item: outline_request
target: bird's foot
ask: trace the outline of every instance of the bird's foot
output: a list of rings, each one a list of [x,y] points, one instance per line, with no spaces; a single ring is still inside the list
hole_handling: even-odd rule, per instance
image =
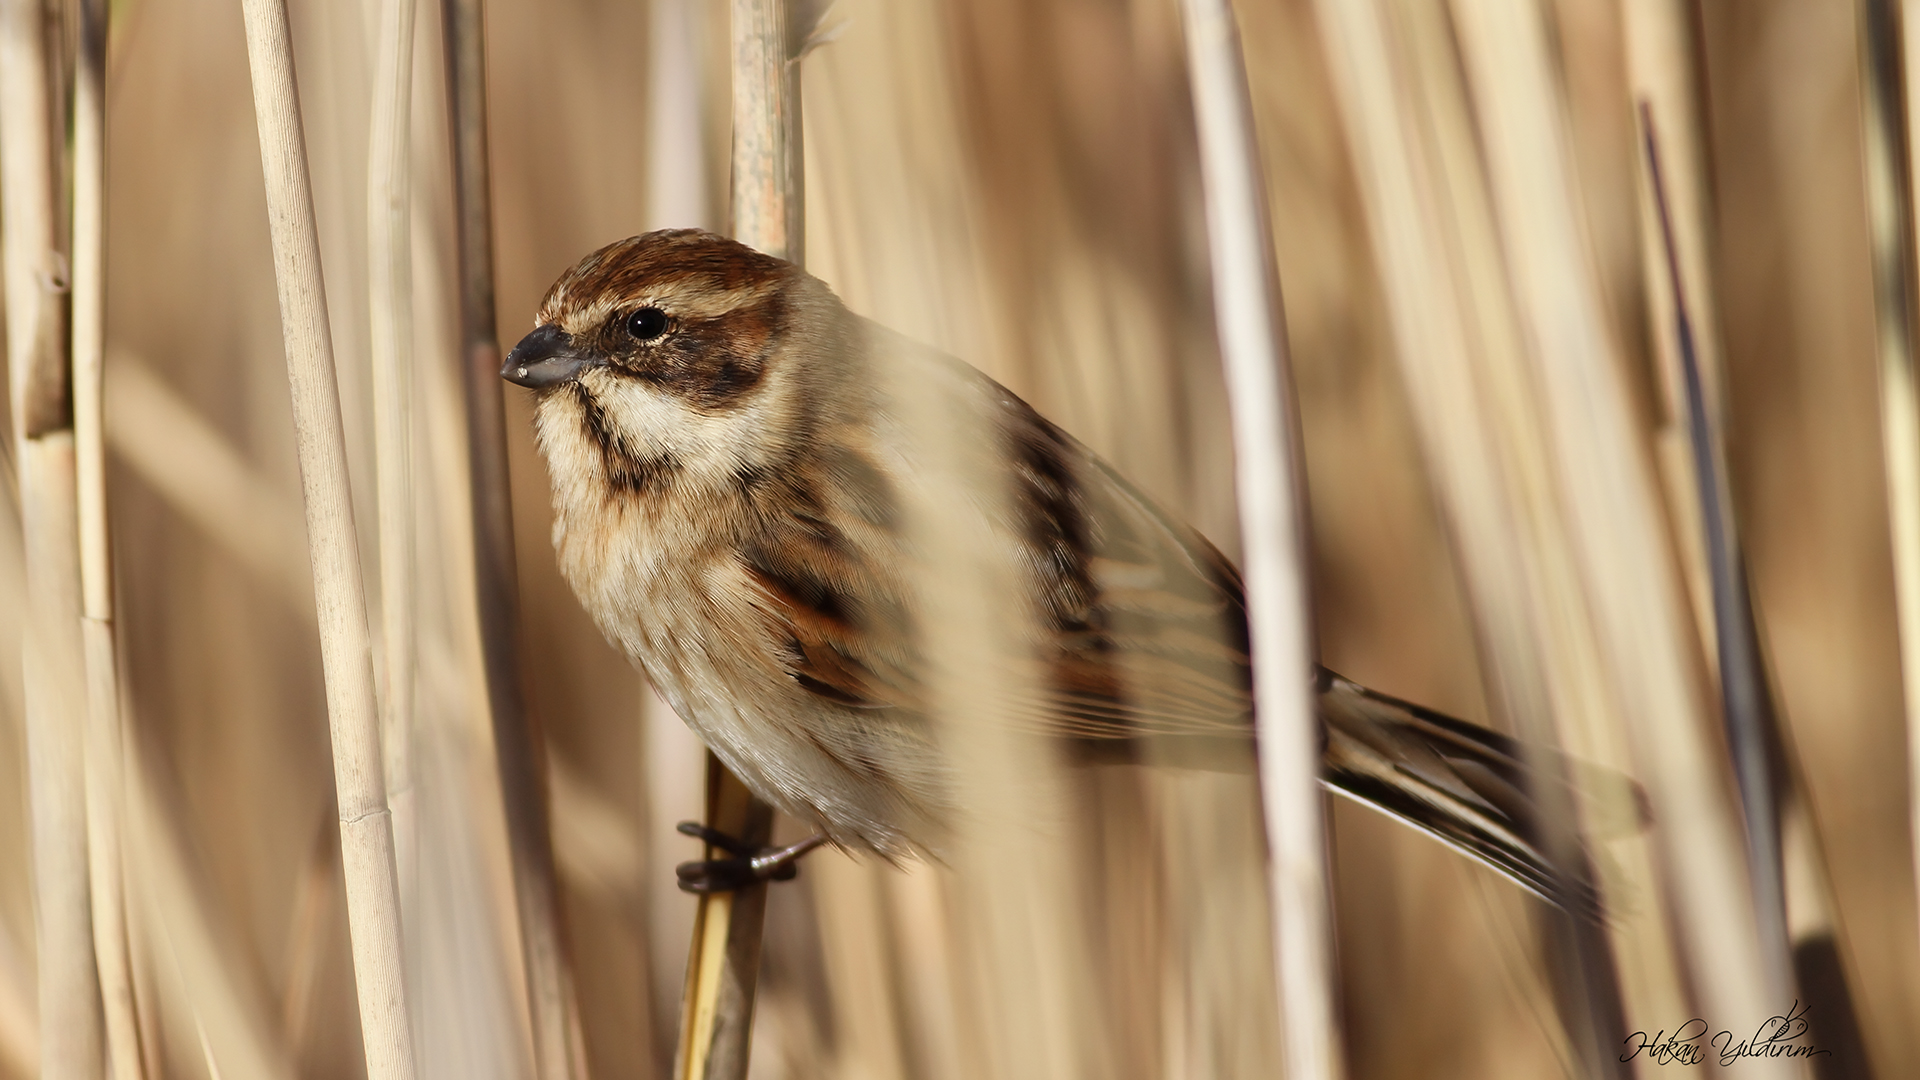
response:
[[[702,840],[710,846],[730,853],[734,857],[681,863],[676,869],[679,887],[684,891],[697,894],[734,891],[767,881],[793,879],[798,873],[797,859],[827,842],[827,836],[815,835],[785,847],[758,847],[696,822],[684,821],[677,826],[679,832]]]

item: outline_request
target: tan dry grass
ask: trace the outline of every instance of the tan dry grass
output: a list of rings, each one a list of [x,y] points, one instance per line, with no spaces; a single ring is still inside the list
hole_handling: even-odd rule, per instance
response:
[[[1172,4],[1079,2],[876,5],[844,0],[845,34],[806,61],[815,263],[859,309],[986,366],[1222,542],[1236,547],[1223,395],[1209,334],[1190,114]],[[311,615],[273,569],[301,552],[269,535],[297,492],[239,27],[229,6],[187,0],[122,8],[110,92],[110,346],[138,355],[246,481],[196,484],[189,443],[109,429],[129,700],[167,795],[206,923],[254,974],[234,983],[272,1018],[296,953],[312,973],[305,1042],[282,1051],[302,1075],[358,1075],[343,905],[319,905],[309,933],[289,933],[309,879],[340,889],[312,839],[331,809]],[[1759,0],[1698,9],[1708,280],[1723,317],[1728,458],[1766,644],[1833,874],[1833,912],[1874,1060],[1884,1071],[1913,1056],[1916,953],[1894,628],[1866,263],[1855,29],[1848,6]],[[1468,716],[1507,719],[1499,694],[1483,690],[1470,550],[1454,542],[1446,487],[1421,431],[1437,399],[1403,376],[1361,195],[1368,178],[1334,96],[1310,3],[1241,6],[1305,428],[1321,651],[1336,670]],[[451,207],[427,194],[417,200],[421,702],[420,797],[424,921],[446,934],[420,959],[422,1069],[437,1075],[524,1075],[530,1058],[511,887],[473,613],[462,406],[446,358],[455,335]],[[1116,773],[1071,786],[1063,858],[1096,862],[1079,928],[1033,962],[1036,973],[1099,956],[1094,990],[1062,974],[994,1007],[1070,1003],[1078,1055],[1111,1040],[1118,1075],[1190,1074],[1235,1036],[1249,1075],[1273,1060],[1247,1016],[1271,1014],[1271,993],[1236,962],[1265,931],[1248,790],[1230,782]],[[954,1074],[999,1026],[970,1011],[996,988],[1004,883],[923,866],[903,874],[826,854],[773,901],[756,1057],[768,1074]],[[1338,805],[1331,814],[1345,1022],[1355,1076],[1535,1076],[1558,1068],[1547,978],[1526,902],[1422,839]],[[546,283],[584,251],[648,225],[649,12],[637,5],[520,5],[490,4],[501,326],[517,337]],[[649,884],[694,853],[651,821],[638,681],[589,626],[551,566],[539,467],[519,403],[508,399],[528,697],[584,798],[556,801],[562,855],[622,817],[646,837]],[[1606,314],[1653,427],[1662,390],[1645,358],[1646,287],[1621,9],[1605,0],[1558,0],[1549,70],[1566,112]],[[365,155],[374,22],[354,5],[295,5],[294,25],[342,368],[350,463],[372,523],[372,397],[362,375]],[[653,987],[678,985],[678,962],[652,953],[673,910],[642,906],[588,856],[561,859],[563,902],[580,954],[581,1018],[594,1074],[647,1075],[667,1049],[635,1034]],[[160,1006],[159,1075],[200,1075],[201,1048],[186,1003],[215,1008],[149,961],[135,979]],[[446,190],[438,79],[416,80],[416,192]],[[1634,1025],[1670,1025],[1669,972],[1623,970]],[[0,912],[15,943],[31,932],[19,874],[0,875]],[[703,78],[724,78],[725,15],[711,6]],[[724,183],[724,137],[707,128],[706,187]],[[423,10],[420,68],[437,71],[438,26]],[[0,859],[24,867],[24,833],[0,827]],[[162,941],[149,918],[136,921],[137,960]],[[108,361],[109,405],[135,386]]]

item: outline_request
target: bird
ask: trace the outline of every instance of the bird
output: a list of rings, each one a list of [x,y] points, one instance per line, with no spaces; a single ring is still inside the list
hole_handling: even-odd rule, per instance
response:
[[[913,498],[936,497],[973,542],[995,545],[1019,595],[1004,607],[1020,621],[978,674],[996,721],[1052,737],[1067,758],[1249,769],[1255,755],[1245,599],[1239,571],[1215,546],[1020,398],[975,368],[854,313],[820,280],[798,266],[710,232],[656,230],[602,247],[565,272],[544,295],[531,330],[506,356],[501,376],[533,391],[535,437],[551,478],[554,544],[561,572],[605,637],[634,663],[714,754],[761,799],[818,831],[815,838],[782,851],[757,851],[689,826],[736,857],[682,868],[682,886],[701,892],[791,874],[797,854],[822,842],[895,860],[940,856],[965,810],[934,726],[924,614],[928,567],[908,521]],[[1312,670],[1325,786],[1420,829],[1547,899],[1591,913],[1599,905],[1581,871],[1555,866],[1541,840],[1535,784],[1567,782],[1512,738],[1360,685],[1317,665]],[[899,396],[912,385],[976,425],[943,462]]]

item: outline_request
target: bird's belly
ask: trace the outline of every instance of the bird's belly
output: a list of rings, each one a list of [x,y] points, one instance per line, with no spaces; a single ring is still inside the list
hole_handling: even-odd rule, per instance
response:
[[[870,849],[893,858],[939,848],[944,785],[929,783],[924,775],[938,769],[936,748],[900,728],[902,718],[877,709],[872,716],[819,699],[783,673],[710,647],[710,626],[677,628],[665,622],[642,635],[647,644],[631,653],[678,714],[727,767],[763,799],[843,845]]]
[[[636,663],[687,725],[756,794],[789,815],[819,829],[843,845],[871,849],[891,858],[938,848],[947,807],[937,750],[923,730],[923,721],[896,709],[852,709],[810,693],[786,672],[751,589],[729,555],[692,559],[684,549],[668,558],[654,545],[636,540],[615,546],[626,557],[570,558],[567,544],[560,543],[562,569],[605,635]]]

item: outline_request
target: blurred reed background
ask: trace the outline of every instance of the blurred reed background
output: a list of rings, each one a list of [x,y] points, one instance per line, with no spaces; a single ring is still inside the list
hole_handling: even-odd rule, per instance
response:
[[[1712,621],[1672,353],[1664,255],[1650,221],[1637,100],[1654,98],[1683,206],[1682,253],[1775,704],[1805,797],[1785,816],[1825,857],[1789,856],[1788,931],[1830,927],[1843,981],[1800,985],[1817,1024],[1855,1008],[1865,1057],[1820,1028],[1818,1075],[1899,1075],[1920,1057],[1920,972],[1911,855],[1863,129],[1863,10],[1842,0],[1266,0],[1238,5],[1304,430],[1319,648],[1327,666],[1391,694],[1566,745],[1647,781],[1659,744],[1637,736],[1630,692],[1545,678],[1553,716],[1514,716],[1487,573],[1488,554],[1460,546],[1500,524],[1465,520],[1447,434],[1459,384],[1423,355],[1407,266],[1392,266],[1391,140],[1366,124],[1384,70],[1407,110],[1402,151],[1431,168],[1416,201],[1469,270],[1446,291],[1491,357],[1539,354],[1518,238],[1530,196],[1500,180],[1564,151],[1607,362],[1627,389],[1636,459],[1662,484],[1657,536],[1697,637],[1676,662],[1698,692],[1696,740],[1718,755]],[[311,583],[240,7],[222,0],[114,0],[108,65],[106,409],[127,738],[125,855],[133,980],[147,1076],[352,1077],[363,1071]],[[803,63],[809,265],[857,311],[969,360],[1011,387],[1232,554],[1238,547],[1227,402],[1216,354],[1193,118],[1178,9],[1172,0],[838,0]],[[981,749],[973,793],[997,823],[949,867],[897,867],[823,850],[772,894],[753,1054],[756,1077],[1276,1076],[1279,1066],[1255,780],[1139,767],[1057,771],[1015,742]],[[535,1068],[474,604],[441,9],[419,5],[411,99],[414,715],[402,886],[415,1046],[425,1077],[521,1077]],[[671,1064],[693,901],[674,890],[672,866],[698,853],[671,825],[700,815],[701,750],[591,625],[557,572],[527,398],[507,394],[526,688],[546,744],[554,844],[590,1076],[664,1076]],[[487,0],[499,333],[516,341],[549,283],[588,250],[653,227],[727,224],[728,6],[718,0]],[[1563,961],[1540,905],[1494,875],[1367,809],[1329,803],[1339,991],[1353,1077],[1582,1075],[1578,1038],[1562,1033]],[[292,23],[366,580],[381,634],[367,194],[382,4],[291,2]],[[36,987],[21,667],[26,592],[18,494],[9,457],[0,536],[0,1076],[37,1075]],[[1625,1030],[1672,1028],[1717,999],[1696,926],[1662,886],[1686,860],[1655,833],[1600,840]],[[1488,99],[1528,93],[1488,44],[1510,9],[1533,13],[1562,145],[1513,146]],[[1551,676],[1595,670],[1602,598],[1578,581],[1534,644]],[[1585,537],[1562,471],[1525,469],[1526,442],[1499,443],[1544,489],[1570,551]],[[953,625],[991,627],[991,600]],[[1386,66],[1358,64],[1369,39]]]

